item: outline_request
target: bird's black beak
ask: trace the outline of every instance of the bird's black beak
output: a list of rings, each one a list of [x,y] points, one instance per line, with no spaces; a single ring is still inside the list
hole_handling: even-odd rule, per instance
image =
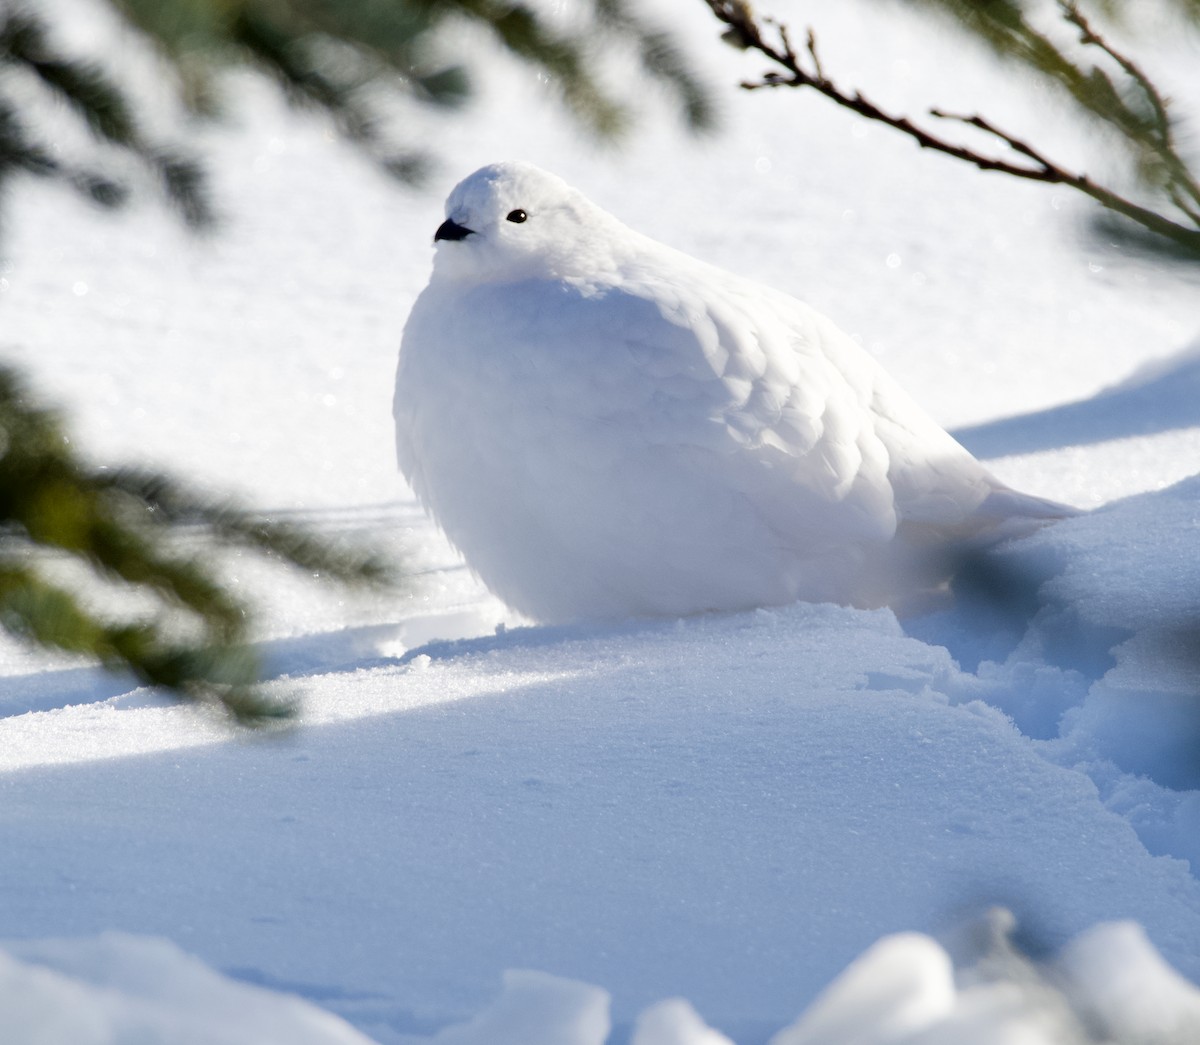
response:
[[[451,220],[447,219],[438,228],[435,233],[434,242],[441,240],[455,241],[463,240],[475,231],[458,224]]]

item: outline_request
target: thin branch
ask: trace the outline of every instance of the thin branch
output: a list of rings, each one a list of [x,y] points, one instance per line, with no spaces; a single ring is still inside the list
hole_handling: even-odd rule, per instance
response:
[[[1180,188],[1196,203],[1200,203],[1200,184],[1177,154],[1167,101],[1140,66],[1113,46],[1095,31],[1073,0],[1058,0],[1065,19],[1079,30],[1083,45],[1097,47],[1121,68],[1133,83],[1137,85],[1152,109],[1158,138],[1156,151],[1167,167],[1171,177],[1170,196],[1177,207],[1200,225],[1192,206],[1181,203],[1177,193]]]
[[[817,48],[815,31],[810,27],[807,33],[807,48],[813,63],[817,79],[821,81],[828,82],[824,72]]]
[[[1185,199],[1177,185],[1172,185],[1169,189],[1169,194],[1172,202],[1179,210],[1185,214],[1200,228],[1200,212],[1191,201]]]
[[[759,81],[744,81],[739,85],[745,90],[780,87],[810,87],[836,103],[868,119],[884,123],[912,137],[921,147],[944,153],[987,170],[996,170],[1019,177],[1042,181],[1060,180],[1044,168],[1030,168],[983,156],[968,148],[947,142],[912,122],[909,118],[888,113],[857,91],[849,95],[825,76],[816,51],[816,37],[813,29],[808,32],[809,50],[816,72],[811,73],[803,67],[790,41],[786,27],[777,26],[780,42],[778,47],[765,39],[758,24],[746,5],[730,0],[705,0],[718,18],[729,26],[740,46],[761,53],[786,70],[787,75],[769,70]]]
[[[1166,102],[1141,68],[1128,57],[1119,52],[1095,31],[1075,3],[1070,0],[1059,0],[1059,6],[1065,19],[1080,31],[1080,40],[1084,45],[1097,47],[1111,58],[1139,87],[1149,102],[1155,114],[1155,123],[1165,147],[1173,148],[1170,119],[1168,115]]]
[[[979,115],[966,116],[931,110],[933,116],[970,125],[1001,140],[1014,151],[1026,156],[1038,165],[1037,172],[1025,176],[1048,183],[1066,185],[1089,196],[1107,208],[1121,213],[1147,228],[1162,235],[1195,249],[1200,246],[1200,230],[1193,231],[1173,222],[1154,211],[1130,201],[1083,174],[1073,174],[1050,161],[1033,147],[1001,130]]]
[[[811,88],[835,103],[873,121],[880,122],[909,136],[920,146],[987,170],[996,171],[1027,180],[1068,186],[1150,230],[1188,248],[1192,253],[1200,253],[1200,228],[1190,228],[1125,197],[1087,176],[1067,171],[1030,144],[1002,131],[981,115],[965,116],[949,114],[936,109],[929,113],[936,118],[965,123],[1001,141],[1015,153],[1029,160],[1030,164],[1015,163],[947,140],[905,117],[889,113],[856,90],[851,93],[837,86],[825,73],[817,53],[815,32],[808,31],[808,52],[814,71],[807,70],[791,44],[786,26],[775,25],[777,43],[767,39],[760,24],[744,0],[704,0],[717,19],[728,27],[724,39],[740,48],[759,52],[783,71],[769,70],[759,80],[740,83],[745,90],[782,87]],[[1165,102],[1133,62],[1120,56],[1088,28],[1088,32],[1102,48],[1146,91],[1167,129]],[[1188,178],[1174,180],[1191,192],[1194,182]],[[1178,207],[1197,226],[1194,213],[1190,208]],[[1186,175],[1187,169],[1168,148],[1167,159],[1175,158]]]

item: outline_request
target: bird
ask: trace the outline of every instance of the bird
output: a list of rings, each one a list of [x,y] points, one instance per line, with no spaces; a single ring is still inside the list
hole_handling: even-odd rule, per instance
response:
[[[944,588],[955,554],[1033,531],[1076,510],[1005,486],[908,396],[867,351],[818,311],[781,291],[705,263],[629,228],[557,176],[526,162],[493,163],[470,174],[451,191],[434,238],[433,272],[411,307],[401,339],[393,406],[399,467],[411,488],[472,571],[510,608],[535,623],[561,623],[683,616],[810,602],[878,609]]]

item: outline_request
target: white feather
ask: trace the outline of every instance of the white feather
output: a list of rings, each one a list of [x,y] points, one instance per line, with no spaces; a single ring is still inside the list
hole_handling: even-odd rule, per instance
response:
[[[457,185],[446,204],[447,219],[471,234],[438,242],[431,281],[415,302],[403,336],[394,403],[400,468],[424,504],[481,579],[516,610],[542,621],[685,614],[812,600],[876,607],[940,582],[948,549],[994,532],[1009,535],[1071,511],[1007,489],[919,408],[858,345],[823,316],[791,297],[697,261],[634,232],[557,178],[525,163],[485,167]]]

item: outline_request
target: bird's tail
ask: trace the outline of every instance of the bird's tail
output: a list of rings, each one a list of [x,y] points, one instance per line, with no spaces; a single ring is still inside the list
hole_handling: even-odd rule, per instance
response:
[[[1025,520],[1036,525],[1086,514],[1081,509],[1045,498],[1020,492],[997,482],[976,510],[976,514],[981,520],[994,519],[998,523],[1008,519]]]

